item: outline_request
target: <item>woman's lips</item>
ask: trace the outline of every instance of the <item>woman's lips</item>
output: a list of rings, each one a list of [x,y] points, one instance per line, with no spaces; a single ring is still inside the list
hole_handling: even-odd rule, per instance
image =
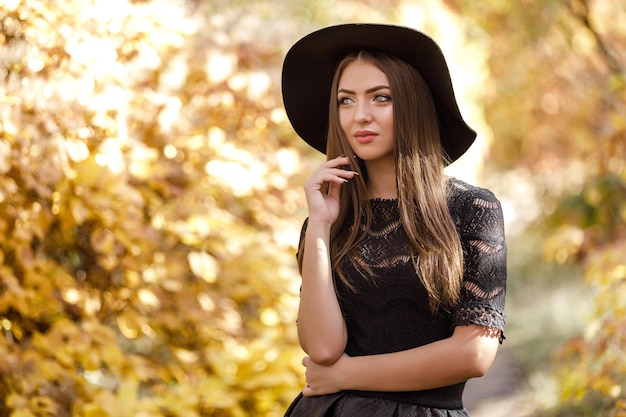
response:
[[[377,133],[370,131],[359,131],[354,134],[354,136],[356,140],[359,144],[365,144],[370,142],[374,140],[378,135]]]

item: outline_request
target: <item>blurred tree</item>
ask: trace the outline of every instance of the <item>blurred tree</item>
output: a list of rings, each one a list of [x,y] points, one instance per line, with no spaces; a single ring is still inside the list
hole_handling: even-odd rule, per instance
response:
[[[280,415],[300,385],[300,359],[294,329],[297,290],[293,260],[299,227],[299,195],[293,188],[300,161],[287,127],[275,80],[284,49],[270,38],[287,38],[286,34],[260,28],[263,20],[240,8],[215,14],[214,4],[191,5],[174,1],[15,1],[3,2],[0,17],[3,39],[0,55],[0,127],[0,249],[0,356],[0,416]],[[229,32],[239,17],[247,31]],[[276,20],[276,28],[294,29]],[[268,13],[267,6],[258,4],[259,13]]]
[[[447,2],[460,13],[477,22],[489,35],[489,68],[494,81],[485,98],[485,116],[496,140],[490,151],[492,164],[500,171],[509,171],[512,175],[501,175],[508,183],[502,187],[510,199],[536,213],[534,231],[543,237],[546,260],[559,264],[574,263],[583,267],[585,280],[594,297],[594,311],[584,336],[576,337],[556,353],[557,370],[555,375],[562,402],[555,413],[562,415],[609,415],[626,395],[626,307],[626,265],[623,256],[626,239],[626,51],[626,28],[621,22],[626,21],[626,3],[607,0],[543,0],[516,2],[486,1],[481,3],[451,0]],[[515,220],[524,222],[524,214],[518,214]]]

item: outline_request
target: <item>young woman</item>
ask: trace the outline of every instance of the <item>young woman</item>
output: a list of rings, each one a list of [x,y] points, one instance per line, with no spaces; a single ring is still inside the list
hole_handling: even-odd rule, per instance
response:
[[[468,416],[461,400],[465,381],[486,374],[503,339],[506,255],[501,205],[491,192],[445,176],[442,169],[467,150],[477,135],[463,120],[457,106],[444,56],[432,39],[412,29],[391,25],[349,24],[325,28],[300,39],[287,54],[283,68],[283,96],[287,114],[296,132],[309,144],[327,155],[327,159],[304,184],[309,215],[303,227],[298,254],[302,283],[297,325],[300,344],[308,356],[303,359],[307,385],[288,409],[286,416]]]

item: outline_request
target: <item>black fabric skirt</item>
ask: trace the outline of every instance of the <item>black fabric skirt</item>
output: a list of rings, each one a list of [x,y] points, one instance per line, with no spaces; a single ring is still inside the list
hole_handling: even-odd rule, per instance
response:
[[[286,412],[285,417],[406,417],[469,417],[469,413],[464,408],[451,410],[425,407],[372,397],[359,396],[357,393],[340,392],[334,394],[306,397],[299,393]]]

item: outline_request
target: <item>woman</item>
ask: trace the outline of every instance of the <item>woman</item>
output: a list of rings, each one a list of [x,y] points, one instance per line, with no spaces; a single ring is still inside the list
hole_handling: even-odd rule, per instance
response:
[[[465,381],[486,374],[503,339],[506,254],[501,206],[491,192],[445,176],[442,168],[464,154],[477,134],[464,122],[457,106],[444,56],[432,39],[412,29],[392,25],[350,24],[324,28],[301,39],[288,51],[283,68],[283,96],[287,114],[296,132],[309,144],[327,155],[327,159],[304,184],[309,215],[303,227],[298,254],[302,283],[297,325],[300,344],[308,356],[303,359],[307,385],[288,409],[286,416],[468,416],[461,399]]]

